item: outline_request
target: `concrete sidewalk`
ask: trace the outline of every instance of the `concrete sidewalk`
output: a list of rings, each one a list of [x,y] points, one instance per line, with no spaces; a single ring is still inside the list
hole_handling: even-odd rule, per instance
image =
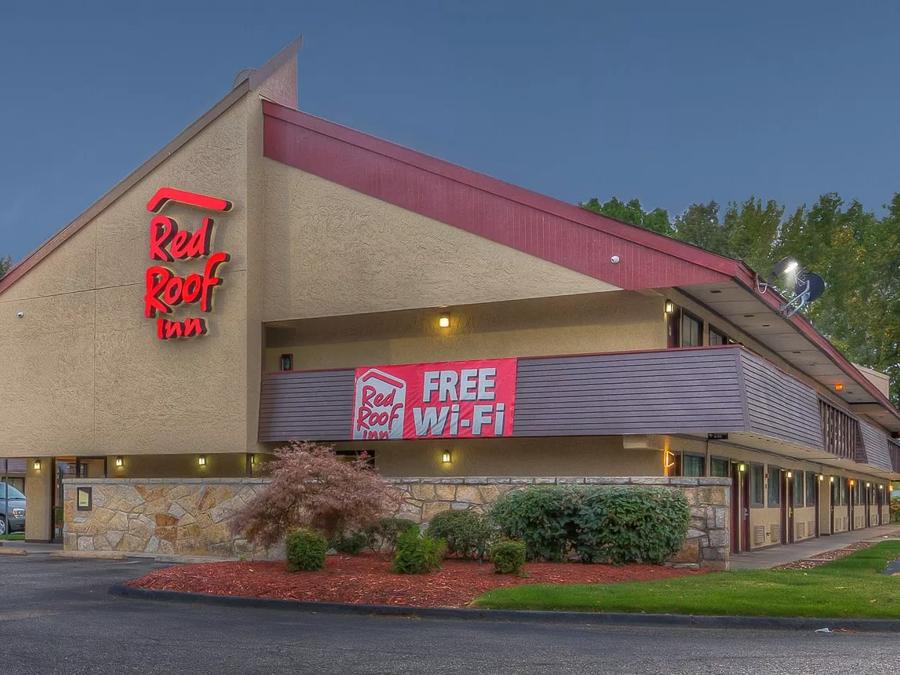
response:
[[[794,544],[777,546],[732,556],[730,560],[730,570],[750,569],[766,569],[785,564],[814,557],[821,554],[838,549],[857,542],[900,538],[900,524],[890,524],[881,526],[815,538]]]

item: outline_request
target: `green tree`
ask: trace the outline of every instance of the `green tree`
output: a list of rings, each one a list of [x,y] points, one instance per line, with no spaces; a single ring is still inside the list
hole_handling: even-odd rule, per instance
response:
[[[11,266],[11,260],[8,256],[6,257],[0,257],[0,279],[7,273]]]
[[[774,255],[773,250],[785,209],[772,200],[767,201],[764,206],[761,199],[752,197],[740,204],[730,203],[724,215],[724,225],[728,256],[743,260],[753,269],[759,271],[767,270],[772,266]]]
[[[644,211],[639,199],[633,199],[625,203],[614,196],[605,203],[601,203],[598,198],[593,198],[582,204],[582,207],[593,212],[610,217],[623,222],[639,226],[658,233],[671,236],[675,233],[666,210],[658,208],[648,211]]]
[[[826,279],[827,289],[823,296],[804,310],[817,327],[852,361],[887,373],[891,380],[892,402],[900,407],[900,193],[895,194],[886,208],[887,214],[880,218],[857,201],[846,203],[836,193],[826,193],[810,207],[801,206],[788,214],[778,202],[752,197],[740,203],[730,203],[721,219],[717,202],[694,203],[671,223],[665,210],[645,211],[637,198],[625,203],[614,197],[604,203],[595,198],[582,205],[587,209],[679,239],[717,253],[743,260],[764,278],[769,278],[772,264],[784,256],[795,257],[806,269],[819,273]]]
[[[729,238],[724,225],[719,220],[719,206],[714,200],[707,203],[693,203],[680,215],[675,220],[674,226],[676,231],[675,236],[679,239],[713,252],[729,256]]]

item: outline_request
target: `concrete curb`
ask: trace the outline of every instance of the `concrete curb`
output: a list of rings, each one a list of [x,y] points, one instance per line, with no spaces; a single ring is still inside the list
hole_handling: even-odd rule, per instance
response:
[[[27,555],[26,549],[7,546],[0,546],[0,555],[18,556],[22,556]]]
[[[123,560],[128,557],[125,553],[112,551],[54,551],[49,553],[50,558],[67,559],[86,559],[109,560]]]
[[[707,628],[780,629],[811,631],[827,627],[833,631],[840,630],[875,632],[900,632],[900,620],[883,619],[817,619],[797,617],[705,616],[656,614],[555,611],[473,609],[463,608],[429,608],[382,605],[362,605],[235,596],[226,596],[136,588],[117,583],[108,590],[110,594],[124,598],[246,608],[257,608],[358,615],[421,618],[594,625],[635,625],[680,626]]]

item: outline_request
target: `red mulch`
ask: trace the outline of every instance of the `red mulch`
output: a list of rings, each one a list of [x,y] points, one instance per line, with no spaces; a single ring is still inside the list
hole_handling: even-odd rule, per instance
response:
[[[612,583],[661,579],[701,573],[697,571],[650,565],[630,564],[621,566],[573,563],[527,563],[525,577],[494,574],[492,564],[460,560],[445,560],[441,570],[424,575],[403,575],[390,572],[391,561],[371,555],[348,556],[332,555],[327,558],[326,567],[321,571],[289,573],[284,562],[220,562],[176,566],[160,570],[131,581],[127,585],[141,588],[200,593],[357,604],[378,604],[435,607],[458,607],[466,605],[483,593],[493,588],[532,583]]]

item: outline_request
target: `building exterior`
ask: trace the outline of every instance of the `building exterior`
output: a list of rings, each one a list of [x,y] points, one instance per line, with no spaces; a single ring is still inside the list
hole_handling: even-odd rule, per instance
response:
[[[878,374],[853,366],[802,317],[779,314],[781,299],[740,263],[493,179],[297,111],[296,43],[242,80],[203,117],[0,280],[0,427],[0,459],[25,461],[28,540],[62,540],[71,548],[234,554],[243,545],[227,532],[228,514],[262,484],[257,468],[274,449],[292,439],[332,442],[339,452],[370,451],[378,469],[408,492],[407,512],[425,520],[442,508],[483,508],[504,491],[527,483],[568,482],[664,484],[690,492],[694,554],[722,563],[729,553],[886,523],[891,479],[900,479],[900,415],[887,398]]]

